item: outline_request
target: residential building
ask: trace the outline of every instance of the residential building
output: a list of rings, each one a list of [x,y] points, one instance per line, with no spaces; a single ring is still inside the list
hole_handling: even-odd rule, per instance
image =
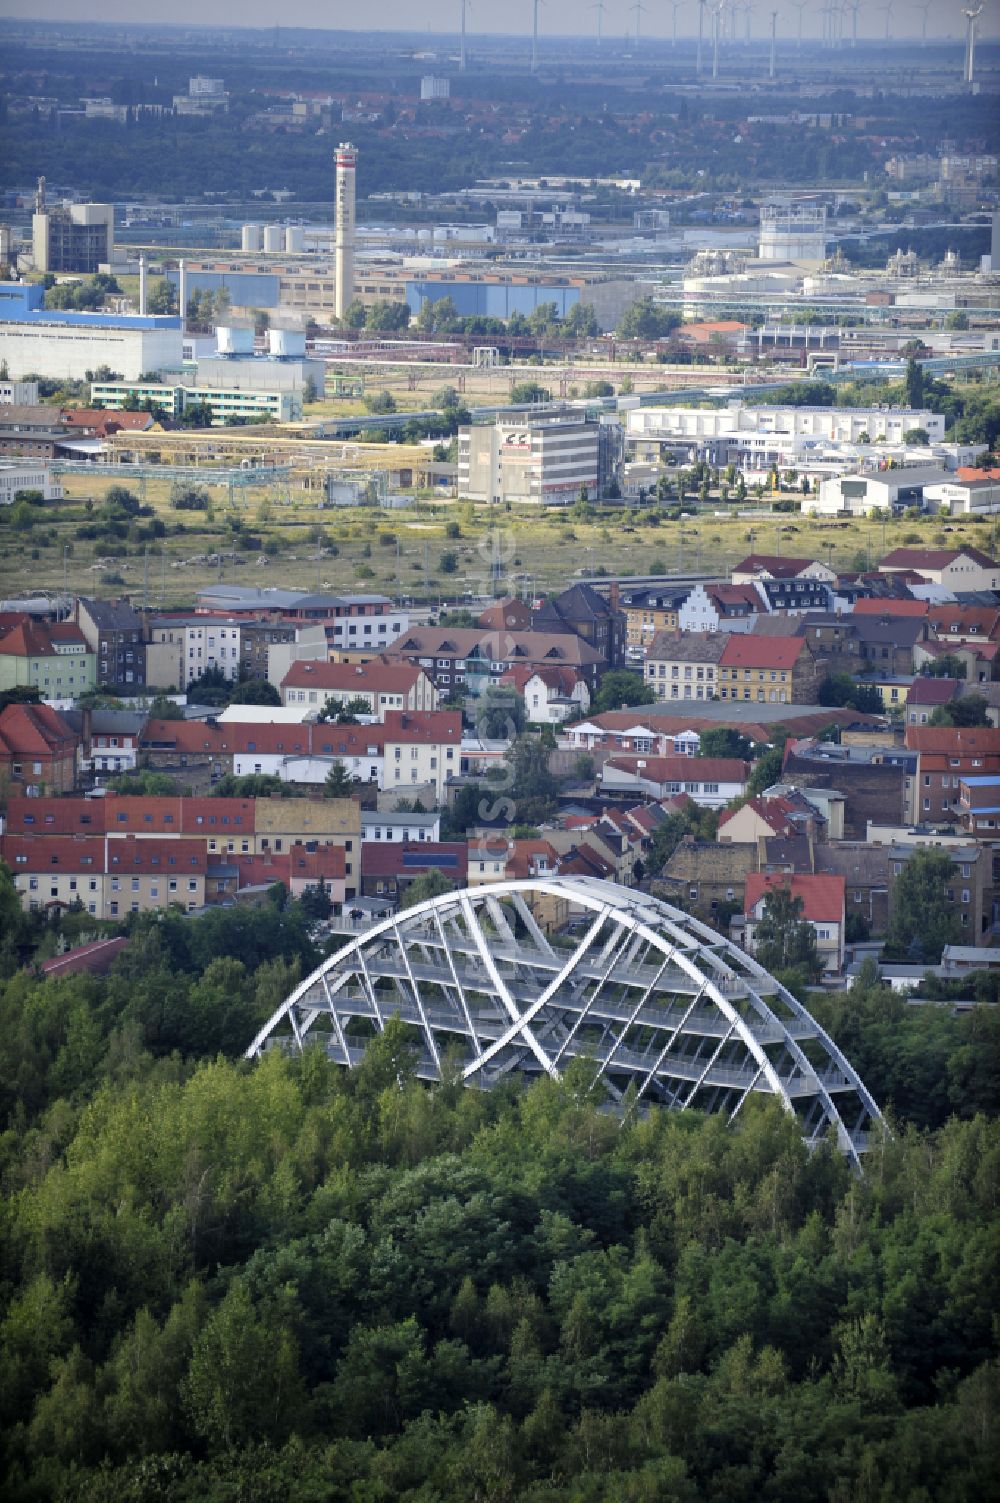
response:
[[[23,620],[0,636],[0,690],[22,687],[35,687],[43,699],[74,699],[96,686],[96,658],[79,627],[71,622],[51,623]]]
[[[985,641],[995,642],[1000,640],[1000,608],[994,605],[986,606],[973,606],[955,602],[950,604],[929,606],[927,617],[928,626],[938,640],[944,642],[980,644]]]
[[[469,848],[465,842],[427,842],[417,846],[389,843],[382,845],[367,842],[362,853],[362,896],[384,899],[398,907],[413,881],[434,871],[446,878],[456,890],[468,886]]]
[[[906,725],[906,746],[917,754],[917,817],[924,824],[957,823],[961,812],[960,786],[963,778],[1000,773],[1000,730],[990,727],[942,727]]]
[[[781,703],[815,703],[822,672],[810,646],[803,637],[768,638],[752,634],[729,635],[719,660],[718,673],[718,698]]]
[[[952,873],[944,894],[945,901],[956,915],[962,942],[979,946],[990,946],[992,934],[993,898],[994,890],[992,850],[981,844],[947,844],[939,846],[930,834],[912,842],[894,844],[888,848],[890,909],[896,880],[900,877],[908,863],[922,846],[929,845],[946,853],[952,864]],[[919,951],[921,940],[919,935],[914,935],[914,950]]]
[[[720,703],[705,701],[687,709],[679,705],[645,705],[629,710],[604,711],[566,727],[559,739],[560,747],[570,752],[586,751],[598,759],[621,752],[697,755],[703,730],[729,727],[759,743],[769,743],[778,724],[792,737],[813,737],[833,725],[843,728],[844,735],[850,727],[878,728],[880,739],[886,740],[881,720],[850,709],[735,701]]]
[[[0,782],[16,789],[28,788],[56,793],[69,793],[76,785],[80,738],[57,712],[44,704],[26,704],[12,703],[0,711]]]
[[[677,611],[678,627],[684,633],[741,632],[751,631],[758,615],[768,610],[767,598],[752,584],[696,584]]]
[[[499,681],[501,685],[510,684],[523,698],[528,721],[534,724],[557,725],[588,711],[591,701],[591,694],[586,682],[574,669],[567,667],[532,668],[520,666],[502,675]]]
[[[618,607],[616,591],[609,599],[586,583],[576,583],[546,602],[532,614],[534,631],[546,633],[571,632],[597,652],[609,669],[621,668],[625,662],[627,634],[625,613]]]
[[[1000,839],[1000,772],[962,777],[959,783],[958,816],[963,830],[976,839],[993,842]]]
[[[404,632],[386,652],[388,660],[415,663],[422,667],[446,697],[456,691],[477,694],[517,667],[526,666],[533,668],[569,667],[594,690],[607,662],[599,651],[570,631],[546,632],[484,632],[479,628],[418,627]]]
[[[944,677],[935,677],[920,675],[914,679],[907,696],[905,711],[906,725],[926,725],[939,707],[949,705],[960,696],[963,686],[960,680]]]
[[[366,663],[336,663],[302,660],[291,665],[281,683],[282,702],[286,705],[307,705],[312,710],[322,710],[326,704],[345,704],[353,700],[365,700],[368,712],[381,721],[386,711],[392,709],[424,711],[437,709],[439,694],[427,673],[417,664],[402,664],[373,660]]]
[[[88,708],[63,711],[62,718],[69,727],[81,737],[81,744],[78,770],[80,775],[90,774],[96,781],[133,770],[137,767],[141,734],[148,718],[144,712],[96,708]]]
[[[659,877],[650,884],[652,894],[684,908],[708,922],[727,926],[730,914],[743,911],[745,884],[749,875],[756,870],[757,850],[755,845],[696,840],[687,836],[673,852]]]
[[[901,547],[893,550],[880,561],[878,567],[882,573],[911,573],[919,575],[926,582],[941,586],[957,594],[965,592],[1000,590],[1000,564],[978,549],[969,546],[956,549],[930,549],[915,547]]]
[[[785,795],[751,797],[737,809],[724,812],[720,817],[717,838],[721,842],[756,843],[764,839],[779,837],[809,836],[815,838],[825,824],[818,811],[802,794],[795,790]]]
[[[386,790],[399,792],[408,787],[431,787],[438,803],[442,802],[448,779],[459,774],[462,739],[462,715],[457,711],[413,712],[386,711],[384,719],[384,785]]]
[[[835,745],[827,742],[790,740],[786,745],[781,784],[806,790],[813,788],[834,790],[844,798],[844,839],[863,840],[867,837],[869,821],[882,824],[886,819],[903,826],[912,822],[917,798],[917,752],[911,749],[882,746]]]
[[[626,644],[630,656],[634,657],[646,650],[660,631],[674,632],[680,628],[678,612],[691,592],[691,585],[671,586],[664,585],[621,589],[619,595],[620,606],[626,617]]]
[[[718,666],[729,639],[729,634],[662,632],[657,634],[648,650],[644,667],[645,682],[653,689],[659,700],[710,700],[718,694]]]
[[[657,800],[682,792],[699,804],[709,808],[722,808],[733,799],[742,797],[746,790],[748,765],[739,759],[702,757],[613,755],[605,760],[601,772],[601,786],[604,793],[644,793]]]
[[[130,694],[146,686],[145,649],[142,619],[128,602],[103,600],[80,597],[74,603],[74,618],[96,660],[96,682],[101,687]]]
[[[150,620],[147,653],[147,675],[150,686],[163,689],[173,686],[182,693],[208,670],[218,670],[227,681],[236,681],[240,677],[242,624],[237,617],[211,617],[206,615],[178,616],[164,615]]]
[[[363,844],[370,842],[387,842],[404,844],[423,843],[427,841],[436,842],[440,840],[440,814],[435,812],[423,813],[399,810],[387,811],[361,810],[361,838]]]
[[[744,945],[751,954],[757,954],[759,927],[764,914],[768,895],[773,891],[789,890],[793,900],[801,900],[801,918],[811,926],[815,934],[818,957],[826,973],[840,973],[843,968],[845,928],[845,881],[844,876],[750,872],[746,880]]]
[[[750,554],[731,570],[731,583],[736,584],[752,584],[759,580],[771,580],[814,579],[834,584],[837,577],[832,568],[815,559],[790,557],[780,555]]]
[[[6,835],[0,838],[0,855],[12,869],[16,887],[26,910],[49,910],[80,904],[97,919],[113,919],[177,903],[189,912],[204,906],[208,858],[204,842],[180,838],[112,839],[86,837],[71,839],[52,835]]]

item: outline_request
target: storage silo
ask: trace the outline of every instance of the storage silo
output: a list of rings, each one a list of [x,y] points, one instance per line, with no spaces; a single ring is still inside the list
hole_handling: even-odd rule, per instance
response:
[[[280,254],[284,248],[284,232],[281,225],[266,225],[263,231],[263,248],[266,253]]]
[[[284,245],[285,253],[291,255],[299,255],[304,253],[304,226],[298,225],[290,225],[285,228]]]
[[[247,223],[242,226],[241,235],[241,251],[246,254],[259,253],[262,245],[262,236],[261,225],[257,223]]]

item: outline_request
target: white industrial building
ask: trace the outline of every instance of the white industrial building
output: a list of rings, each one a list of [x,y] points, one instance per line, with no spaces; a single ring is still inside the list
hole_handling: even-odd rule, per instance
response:
[[[899,443],[907,431],[922,428],[932,442],[944,440],[945,418],[928,410],[878,407],[864,408],[843,408],[812,406],[749,406],[734,400],[724,407],[706,408],[668,407],[638,407],[628,412],[628,437],[635,440],[708,442],[744,433],[764,435],[773,434],[854,443],[865,441]]]
[[[983,473],[982,478],[962,479],[953,475],[942,482],[925,487],[924,495],[927,506],[955,516],[977,516],[988,515],[1000,511],[1000,475]]]
[[[182,346],[179,320],[146,320],[151,327],[130,327],[107,320],[89,325],[69,321],[23,322],[12,320],[0,323],[0,358],[13,374],[31,374],[59,380],[86,380],[90,371],[105,365],[120,373],[124,380],[136,380],[146,371],[179,369],[182,358]],[[172,322],[174,327],[160,326]]]
[[[803,498],[802,511],[816,514],[864,516],[877,511],[891,511],[913,507],[922,508],[926,505],[925,488],[939,486],[948,479],[947,473],[938,467],[919,467],[915,466],[869,473],[856,472],[824,480],[815,494]]]
[[[517,413],[493,423],[476,424],[459,429],[458,464],[458,486],[460,497],[499,504],[514,501],[555,505],[572,503],[584,487],[592,497],[597,493],[599,481],[599,424],[584,418],[560,415],[536,416]]]
[[[0,505],[12,505],[20,491],[40,491],[46,501],[63,499],[63,489],[60,483],[52,478],[51,472],[47,466],[20,460],[0,461]]]

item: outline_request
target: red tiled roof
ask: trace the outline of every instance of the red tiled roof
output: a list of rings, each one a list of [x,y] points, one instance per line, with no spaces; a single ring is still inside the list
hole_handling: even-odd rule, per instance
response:
[[[386,743],[421,744],[447,744],[460,745],[462,737],[462,716],[460,711],[404,711],[395,710],[386,712],[383,727]]]
[[[101,836],[68,838],[59,836],[24,834],[8,834],[0,837],[0,856],[15,873],[19,871],[36,872],[57,870],[61,873],[85,871],[93,875],[102,874],[105,869],[105,841]]]
[[[955,756],[981,754],[1000,755],[1000,728],[986,727],[947,727],[913,726],[908,725],[905,729],[905,745],[922,753],[934,753]]]
[[[914,680],[907,694],[906,706],[934,706],[949,703],[955,698],[960,686],[959,681],[951,678],[919,675]]]
[[[465,886],[468,872],[468,845],[464,842],[365,842],[362,849],[362,872],[365,877],[373,876],[378,877],[419,875],[426,871],[438,870],[457,885]],[[455,863],[446,865],[434,860],[433,857],[455,857]]]
[[[1000,609],[993,607],[964,607],[957,604],[952,606],[936,606],[928,612],[928,624],[940,635],[946,634],[974,638],[977,643],[995,636],[1000,630]]]
[[[801,897],[803,904],[802,916],[811,922],[843,922],[846,884],[842,875],[762,873],[748,872],[745,884],[745,911],[750,914],[756,905],[772,890],[790,889],[793,897]]]
[[[47,979],[56,978],[63,975],[80,973],[105,974],[119,954],[130,943],[126,936],[114,936],[79,946],[72,950],[43,962],[41,966],[42,972]]]
[[[757,796],[749,799],[741,807],[749,807],[763,820],[769,824],[776,834],[783,833],[790,834],[797,831],[790,817],[801,812],[796,804],[782,796],[767,798]],[[720,830],[741,811],[728,809],[719,817]]]
[[[927,549],[902,547],[893,550],[880,561],[879,567],[938,570],[946,567],[960,557],[964,556],[988,568],[1000,568],[1000,564],[981,551],[973,547],[964,547],[953,549]]]
[[[312,688],[327,690],[351,690],[406,694],[415,686],[424,670],[417,665],[372,661],[361,664],[301,660],[291,665],[281,682],[281,687]]]
[[[810,558],[799,558],[776,555],[753,554],[748,556],[733,568],[732,573],[767,572],[776,578],[794,578],[817,561]]]
[[[805,648],[804,638],[799,637],[779,637],[759,636],[748,633],[737,633],[731,637],[720,658],[720,666],[759,669],[792,670]]]
[[[689,782],[717,781],[745,784],[749,765],[740,759],[730,758],[690,757],[679,754],[667,756],[616,755],[607,759],[604,765],[628,772],[632,772],[651,781],[664,782],[670,781]]]
[[[24,620],[0,637],[0,654],[22,657],[54,656],[56,643],[68,643],[86,653],[89,649],[79,628],[71,623],[46,623]]]
[[[726,607],[735,607],[747,604],[753,611],[764,611],[764,605],[756,588],[749,584],[737,585],[731,584],[705,585],[705,592],[716,604]]]
[[[11,756],[38,757],[68,756],[80,742],[79,736],[69,728],[58,712],[43,704],[14,704],[7,705],[0,714],[0,746]]]

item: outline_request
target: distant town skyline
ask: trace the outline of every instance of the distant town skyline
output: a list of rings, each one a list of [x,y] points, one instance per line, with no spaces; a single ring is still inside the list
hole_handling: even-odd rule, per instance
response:
[[[276,8],[267,0],[174,0],[168,14],[147,0],[0,0],[0,13],[8,18],[73,23],[94,21],[147,24],[274,28]],[[378,8],[378,24],[364,30],[457,34],[461,0],[384,0]],[[920,38],[927,13],[927,36],[958,41],[964,34],[963,6],[956,0],[894,0],[891,19],[892,37]],[[280,25],[347,31],[359,29],[357,8],[340,0],[286,0],[279,12]],[[595,36],[598,6],[573,0],[546,0],[539,4],[539,36]],[[532,0],[516,0],[502,12],[508,28],[499,34],[496,13],[481,0],[468,0],[467,26],[470,37],[478,34],[530,35],[532,21]],[[751,0],[751,35],[761,41],[769,30],[771,9],[778,9],[779,36],[798,35],[799,7],[786,0],[775,6],[771,0]],[[621,39],[635,33],[636,5],[628,0],[603,0],[602,29],[607,39]],[[673,34],[674,12],[673,0],[645,0],[639,15],[642,36],[666,39]],[[865,42],[885,39],[886,3],[863,0],[858,12],[858,38]],[[802,9],[802,36],[819,40],[823,29],[823,0],[808,0]],[[691,39],[697,32],[698,0],[682,0],[677,9],[677,35]],[[987,1],[978,23],[980,37],[995,37],[1000,23],[1000,3]],[[745,36],[745,2],[738,5],[738,38]],[[844,34],[850,33],[851,7],[845,9]]]

